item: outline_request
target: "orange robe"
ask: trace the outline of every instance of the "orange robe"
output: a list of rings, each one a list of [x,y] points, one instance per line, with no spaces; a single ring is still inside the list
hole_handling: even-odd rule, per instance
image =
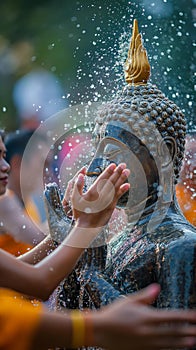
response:
[[[22,241],[15,240],[12,235],[11,235],[7,232],[3,233],[0,233],[0,248],[12,254],[13,255],[18,256],[25,253],[30,250],[33,246],[33,245],[26,243]],[[35,222],[40,223],[41,221],[38,211],[33,201],[29,201],[26,205],[25,209],[24,210]],[[15,195],[12,190],[7,190],[6,193],[7,196],[13,196]]]
[[[12,254],[13,255],[18,256],[25,253],[33,247],[31,245],[21,241],[16,241],[10,234],[6,233],[2,234],[0,234],[0,248]]]
[[[16,292],[10,290],[4,289],[0,289],[0,349],[7,350],[26,350],[30,349],[31,344],[33,336],[40,321],[41,315],[41,311],[43,307],[38,301],[34,306],[31,301],[26,300],[23,296]]]
[[[179,183],[176,186],[176,196],[180,207],[182,212],[186,218],[192,225],[196,226],[196,197],[193,197],[193,195],[183,184]]]

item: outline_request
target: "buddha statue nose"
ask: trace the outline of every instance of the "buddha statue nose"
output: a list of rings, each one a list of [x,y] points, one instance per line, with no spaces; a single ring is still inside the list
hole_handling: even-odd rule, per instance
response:
[[[109,164],[114,163],[114,162],[107,159],[103,157],[97,157],[99,158],[94,158],[90,164],[87,170],[86,176],[99,176]]]

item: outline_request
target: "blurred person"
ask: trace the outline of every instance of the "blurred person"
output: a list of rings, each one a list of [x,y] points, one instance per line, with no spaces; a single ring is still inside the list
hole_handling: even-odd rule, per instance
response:
[[[185,152],[178,183],[176,186],[176,194],[178,202],[182,212],[186,218],[192,225],[196,226],[196,131],[189,131],[186,136],[185,147]]]
[[[83,194],[84,174],[80,173],[73,188],[72,200],[73,214],[76,221],[69,235],[59,247],[47,257],[34,266],[27,264],[23,256],[17,258],[0,249],[0,302],[0,348],[7,350],[13,349],[17,350],[44,349],[57,346],[73,348],[84,346],[99,346],[109,349],[116,350],[120,348],[134,348],[138,350],[170,348],[192,348],[196,343],[196,330],[195,323],[196,315],[195,311],[181,310],[160,310],[158,311],[147,305],[154,302],[160,291],[160,286],[154,284],[131,296],[122,298],[99,311],[84,311],[50,312],[44,308],[43,303],[29,301],[18,291],[30,296],[45,297],[44,290],[50,291],[51,284],[57,284],[73,267],[84,250],[83,245],[85,238],[85,246],[90,243],[107,223],[118,200],[130,187],[126,181],[130,172],[125,165],[119,164],[118,168],[114,164],[110,164],[87,192]],[[106,208],[97,212],[86,213],[84,209],[87,200],[90,207],[97,198],[97,190],[101,180],[105,180],[102,192],[107,193],[108,180],[114,187],[114,196]],[[9,166],[5,159],[6,148],[0,135],[0,195],[4,195],[9,170]],[[42,251],[37,246],[24,256],[31,255],[33,250]]]
[[[1,226],[0,227],[0,247],[5,250],[17,256],[31,248],[42,240],[45,236],[44,231],[47,232],[47,226],[44,206],[43,202],[41,209],[33,199],[33,194],[38,194],[39,186],[38,179],[40,179],[40,165],[42,161],[44,148],[48,146],[45,138],[41,135],[38,136],[35,144],[28,154],[24,157],[24,152],[27,145],[34,131],[22,130],[8,134],[5,139],[5,143],[7,151],[7,160],[11,167],[8,184],[8,188],[5,194],[0,199]],[[21,163],[23,158],[24,158],[23,177],[26,181],[22,181],[22,189],[21,186]]]
[[[17,110],[20,126],[20,128],[29,129],[35,129],[39,127],[40,123],[44,121],[51,116],[67,106],[67,103],[65,102],[63,90],[56,76],[52,73],[42,68],[38,68],[31,71],[25,75],[20,78],[15,84],[13,91],[13,99]]]

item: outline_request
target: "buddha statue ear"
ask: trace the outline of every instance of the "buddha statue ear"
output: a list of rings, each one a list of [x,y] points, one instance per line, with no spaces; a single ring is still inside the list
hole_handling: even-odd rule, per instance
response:
[[[173,162],[177,151],[176,142],[174,138],[169,136],[163,137],[159,145],[158,151],[162,161],[161,162],[163,167],[167,167],[173,165]]]
[[[174,189],[174,161],[176,154],[177,147],[176,146],[176,142],[174,138],[169,136],[165,136],[160,140],[158,151],[161,163],[161,176],[160,180],[161,182],[160,184],[163,189],[162,198],[163,203],[171,203],[172,199],[173,199]]]

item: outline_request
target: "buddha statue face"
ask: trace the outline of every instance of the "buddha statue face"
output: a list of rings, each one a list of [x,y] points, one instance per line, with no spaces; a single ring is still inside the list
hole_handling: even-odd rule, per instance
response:
[[[127,129],[125,124],[118,121],[114,122],[110,122],[102,125],[101,127],[95,128],[95,139],[99,142],[95,144],[96,152],[87,172],[87,176],[96,177],[106,168],[108,164],[113,163],[117,164],[126,162],[128,168],[130,168],[131,172],[129,179],[131,186],[131,190],[122,196],[118,203],[118,207],[124,208],[126,207],[133,208],[134,212],[136,207],[143,208],[145,205],[147,199],[149,198],[148,206],[153,197],[154,201],[157,194],[157,189],[159,182],[159,176],[156,162],[150,153],[148,149],[134,133],[134,132]]]

